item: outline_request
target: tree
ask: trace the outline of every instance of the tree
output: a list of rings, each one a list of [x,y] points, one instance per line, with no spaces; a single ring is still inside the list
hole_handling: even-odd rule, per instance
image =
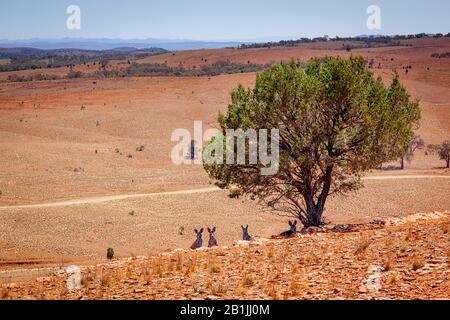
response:
[[[361,176],[365,171],[377,167],[382,163],[400,158],[407,150],[420,118],[419,101],[411,101],[409,94],[401,85],[397,73],[387,89],[380,78],[376,80],[361,57],[353,57],[348,59],[328,58],[312,60],[304,69],[298,63],[278,64],[257,76],[256,84],[253,89],[246,89],[241,85],[231,93],[231,103],[226,114],[219,114],[218,120],[223,134],[228,129],[279,129],[279,172],[270,176],[262,176],[259,170],[263,165],[204,164],[205,170],[219,187],[231,190],[230,197],[247,195],[268,205],[278,214],[296,216],[306,227],[323,225],[322,217],[327,199],[331,196],[348,193],[362,187]],[[216,143],[214,138],[209,144]]]
[[[425,145],[425,143],[423,139],[416,135],[411,141],[409,145],[409,147],[405,155],[402,156],[400,160],[401,166],[401,170],[405,169],[404,168],[404,164],[405,158],[409,163],[413,159],[415,151],[419,149],[419,150],[423,148]]]
[[[439,155],[440,159],[446,161],[446,168],[450,168],[450,140],[445,140],[442,144],[438,145],[430,145],[428,146],[428,150],[430,153]]]

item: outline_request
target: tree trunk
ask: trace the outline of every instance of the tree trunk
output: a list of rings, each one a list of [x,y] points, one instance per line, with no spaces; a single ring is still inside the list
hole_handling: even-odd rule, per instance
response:
[[[324,209],[319,206],[314,206],[312,209],[307,212],[308,217],[308,221],[309,225],[305,226],[306,228],[309,227],[320,227],[322,224],[322,216]]]
[[[447,168],[450,168],[450,154],[447,158]]]
[[[401,170],[404,170],[404,157],[401,157],[401,162],[400,160],[401,164]]]
[[[312,194],[310,194],[305,197],[306,209],[306,211],[307,225],[304,224],[304,228],[305,227],[315,226],[315,222],[317,219],[318,214],[315,202],[314,202]]]
[[[326,201],[328,197],[330,190],[332,182],[332,177],[334,166],[332,165],[327,167],[326,171],[323,177],[324,182],[323,185],[322,190],[318,198],[317,203],[315,203],[312,189],[308,186],[308,194],[304,195],[304,199],[306,204],[306,208],[307,224],[303,226],[307,228],[312,226],[319,227],[322,225],[322,217],[324,210]]]

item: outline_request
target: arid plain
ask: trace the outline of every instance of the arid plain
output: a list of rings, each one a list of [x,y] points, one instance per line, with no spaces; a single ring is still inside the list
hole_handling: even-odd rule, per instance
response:
[[[171,162],[170,153],[175,143],[171,141],[171,133],[178,128],[193,130],[193,121],[202,120],[205,128],[216,127],[217,112],[226,110],[230,91],[240,83],[247,87],[253,86],[256,76],[255,72],[207,77],[151,77],[104,79],[79,79],[0,84],[0,270],[27,266],[93,262],[106,259],[106,248],[113,247],[117,257],[151,256],[178,248],[188,248],[194,238],[193,227],[216,226],[219,245],[230,245],[241,237],[240,224],[249,224],[252,234],[267,238],[284,230],[288,218],[275,215],[247,199],[232,200],[227,197],[227,192],[214,190],[202,166],[176,166]],[[434,53],[450,52],[450,38],[432,39],[404,40],[403,46],[344,51],[339,43],[323,43],[285,48],[199,50],[164,54],[146,58],[144,62],[156,62],[191,67],[228,59],[234,62],[270,63],[275,61],[297,59],[307,62],[311,57],[360,55],[374,61],[374,73],[389,82],[394,68],[399,72],[401,81],[415,98],[421,99],[422,121],[417,132],[428,145],[450,139],[450,58],[437,59],[430,56]],[[332,223],[360,223],[418,213],[450,210],[450,172],[436,156],[425,154],[425,150],[419,150],[404,170],[392,170],[398,163],[386,164],[391,170],[373,170],[365,181],[365,187],[353,196],[331,199],[326,210],[326,220]],[[413,66],[406,74],[403,66]],[[68,73],[65,67],[55,72]],[[145,146],[142,151],[137,151],[138,146]],[[131,198],[121,196],[142,195]],[[46,204],[63,202],[52,206]],[[7,73],[0,75],[5,80]]]

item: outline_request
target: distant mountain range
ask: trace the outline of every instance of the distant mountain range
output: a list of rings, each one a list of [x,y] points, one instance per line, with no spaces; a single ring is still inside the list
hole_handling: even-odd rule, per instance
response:
[[[95,50],[109,50],[119,48],[124,48],[141,49],[153,47],[161,48],[170,51],[174,51],[198,49],[209,49],[229,47],[235,47],[247,42],[232,41],[226,42],[202,41],[189,40],[149,39],[87,39],[62,38],[64,39],[39,39],[17,40],[4,40],[0,39],[0,48],[27,47],[32,48],[49,50],[50,49],[72,49]]]
[[[122,55],[124,54],[137,56],[138,55],[154,55],[168,52],[167,50],[160,48],[154,47],[141,49],[133,47],[121,47],[103,50],[81,49],[78,48],[74,49],[70,48],[56,49],[41,49],[26,47],[2,48],[0,45],[0,59],[25,58],[39,58],[60,56],[58,57],[67,56],[104,57]]]
[[[276,45],[296,44],[306,42],[334,40],[385,41],[425,37],[438,37],[445,36],[449,37],[450,33],[446,35],[440,34],[428,34],[422,33],[415,35],[397,35],[393,36],[381,35],[362,35],[354,37],[343,37],[329,38],[328,36],[313,38],[301,38],[295,39],[292,37],[276,37],[253,39],[230,41],[210,41],[162,39],[149,38],[147,39],[114,39],[100,38],[96,39],[74,38],[48,39],[6,40],[0,38],[0,48],[31,48],[45,50],[71,49],[73,51],[79,50],[98,51],[111,51],[123,53],[141,50],[153,50],[157,48],[169,51],[224,48],[229,47],[262,47]]]

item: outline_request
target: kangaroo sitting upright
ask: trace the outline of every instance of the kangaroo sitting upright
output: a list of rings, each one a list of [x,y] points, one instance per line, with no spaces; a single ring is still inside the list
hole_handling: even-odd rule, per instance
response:
[[[243,241],[252,241],[253,239],[249,233],[248,230],[249,226],[247,225],[245,228],[242,224],[241,226],[243,234]]]
[[[297,233],[297,222],[295,219],[294,222],[289,221],[290,230],[284,232],[280,234],[280,237],[286,238],[290,238],[291,237]]]
[[[217,241],[215,237],[216,227],[213,227],[213,229],[207,228],[209,235],[208,247],[213,247],[218,246],[218,245]]]
[[[191,249],[195,250],[202,247],[203,243],[202,236],[202,234],[204,230],[202,227],[199,232],[196,228],[194,231],[197,237],[193,244],[191,245]]]

